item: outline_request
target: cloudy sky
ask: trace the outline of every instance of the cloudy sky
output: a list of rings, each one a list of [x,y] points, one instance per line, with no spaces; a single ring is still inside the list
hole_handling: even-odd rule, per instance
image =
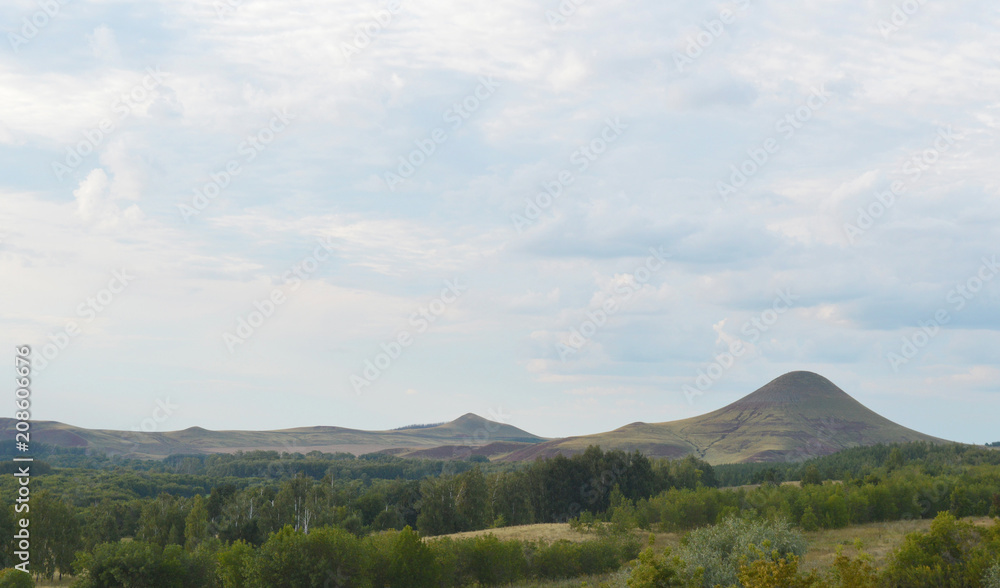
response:
[[[0,52],[0,335],[5,350],[29,343],[40,358],[33,391],[34,418],[129,431],[170,406],[158,428],[267,429],[323,424],[375,429],[449,420],[470,411],[550,437],[605,431],[635,421],[667,421],[713,411],[792,369],[816,370],[883,416],[930,434],[967,442],[1000,441],[1000,279],[993,279],[1000,250],[997,131],[1000,120],[1000,12],[993,2],[805,1],[794,8],[768,1],[636,3],[591,0],[466,2],[250,0],[8,0],[0,8],[6,45]]]

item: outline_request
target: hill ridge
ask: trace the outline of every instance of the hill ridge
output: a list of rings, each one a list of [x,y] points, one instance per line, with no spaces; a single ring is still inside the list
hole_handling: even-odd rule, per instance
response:
[[[725,406],[705,414],[680,420],[655,423],[633,423],[608,432],[550,441],[522,449],[504,458],[513,461],[581,452],[592,443],[607,449],[639,450],[649,455],[674,458],[692,454],[713,464],[743,462],[800,460],[860,445],[923,440],[937,443],[943,440],[904,427],[874,412],[823,376],[810,371],[794,371],[779,376],[753,392]]]

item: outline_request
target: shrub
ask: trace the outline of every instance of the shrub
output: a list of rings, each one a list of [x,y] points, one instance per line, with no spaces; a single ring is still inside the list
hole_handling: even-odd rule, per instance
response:
[[[886,568],[885,578],[888,585],[923,588],[979,586],[984,576],[988,576],[1000,549],[1000,521],[990,529],[981,529],[967,522],[959,521],[949,512],[940,512],[933,522],[928,533],[913,533],[907,536],[902,545],[892,556]]]
[[[676,556],[671,557],[671,551],[669,547],[658,555],[651,545],[639,554],[637,564],[628,577],[626,585],[630,588],[657,588],[680,587],[692,585],[700,586],[701,580],[699,576],[688,579],[683,572],[685,563]]]
[[[31,574],[12,568],[0,570],[0,588],[31,588],[35,586],[34,580],[32,579]]]
[[[982,588],[1000,588],[1000,560],[999,560],[989,569],[988,569],[982,580]]]
[[[331,586],[340,583],[350,585],[361,575],[363,562],[360,541],[353,535],[341,529],[324,527],[313,530],[307,535],[293,530],[291,526],[287,526],[272,536],[258,550],[254,559],[251,586],[263,588],[277,586],[322,586],[329,581]]]
[[[718,585],[729,586],[736,584],[740,564],[751,565],[753,561],[766,558],[769,553],[775,552],[780,559],[792,555],[800,556],[805,552],[806,544],[800,533],[793,530],[787,522],[730,517],[717,525],[692,531],[682,542],[677,554],[688,564],[688,575],[694,574],[699,569],[704,570],[702,585],[708,588]]]
[[[140,541],[99,544],[91,553],[80,552],[73,566],[81,577],[73,586],[80,588],[181,588],[214,586],[216,573],[213,559],[202,554],[189,554],[178,545],[169,545],[163,548],[156,544]]]

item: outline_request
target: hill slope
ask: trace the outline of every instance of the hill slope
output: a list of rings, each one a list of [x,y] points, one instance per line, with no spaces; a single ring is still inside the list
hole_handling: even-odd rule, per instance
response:
[[[65,447],[81,447],[103,453],[155,458],[175,454],[228,453],[237,451],[266,450],[295,453],[306,453],[316,450],[324,452],[345,452],[360,454],[395,449],[410,451],[444,446],[479,447],[502,441],[516,445],[537,443],[546,440],[513,426],[496,422],[468,413],[450,422],[431,427],[384,431],[368,431],[329,426],[306,427],[272,431],[212,431],[197,427],[167,432],[134,432],[82,428],[53,421],[32,421],[31,426],[32,440]],[[16,420],[0,417],[0,438],[13,438]],[[455,454],[467,455],[469,451],[459,452]]]
[[[606,433],[554,440],[522,449],[503,458],[509,460],[523,460],[537,457],[578,453],[593,444],[606,449],[638,450],[648,455],[674,458],[693,454],[713,464],[764,461],[790,461],[828,454],[854,446],[913,441],[943,442],[943,440],[917,432],[892,422],[867,408],[824,377],[811,372],[797,371],[779,377],[744,398],[711,413],[683,420],[660,423],[634,423]]]

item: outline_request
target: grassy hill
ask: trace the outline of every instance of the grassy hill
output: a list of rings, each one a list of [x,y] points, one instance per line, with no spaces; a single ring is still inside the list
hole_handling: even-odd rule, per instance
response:
[[[32,422],[32,440],[55,445],[86,448],[106,453],[155,458],[173,454],[190,454],[262,450],[305,453],[309,451],[363,453],[382,452],[400,456],[439,459],[465,459],[476,454],[494,460],[517,461],[583,452],[589,445],[598,445],[605,449],[639,450],[647,456],[677,458],[692,454],[713,464],[752,462],[798,461],[835,452],[852,447],[916,441],[945,442],[902,426],[871,411],[824,377],[814,373],[799,371],[785,374],[738,401],[708,414],[683,420],[660,423],[633,423],[609,432],[561,439],[547,440],[510,425],[494,422],[470,413],[446,423],[384,431],[368,431],[330,426],[305,427],[273,431],[212,431],[197,427],[171,432],[135,432],[86,429],[51,421]],[[0,433],[13,438],[15,420],[0,418]]]
[[[306,453],[316,450],[329,453],[342,452],[361,454],[396,449],[402,453],[449,446],[453,455],[467,456],[473,449],[503,442],[504,452],[546,440],[516,427],[488,420],[469,412],[451,422],[429,427],[382,431],[368,431],[329,426],[306,427],[272,431],[212,431],[197,427],[167,432],[136,432],[81,428],[53,421],[32,421],[32,441],[67,447],[79,447],[104,453],[146,458],[158,458],[173,454],[227,453],[238,451],[265,450],[295,453]],[[13,439],[15,420],[0,417],[0,434]]]
[[[567,455],[584,451],[588,445],[599,445],[605,449],[639,450],[647,455],[675,458],[692,454],[713,464],[774,461],[791,461],[829,454],[851,447],[884,443],[919,441],[940,442],[945,441],[901,426],[871,411],[827,379],[815,373],[798,371],[783,375],[742,399],[711,413],[683,420],[660,423],[634,423],[609,432],[549,441],[521,449],[503,458],[509,460],[523,460],[559,454]]]

